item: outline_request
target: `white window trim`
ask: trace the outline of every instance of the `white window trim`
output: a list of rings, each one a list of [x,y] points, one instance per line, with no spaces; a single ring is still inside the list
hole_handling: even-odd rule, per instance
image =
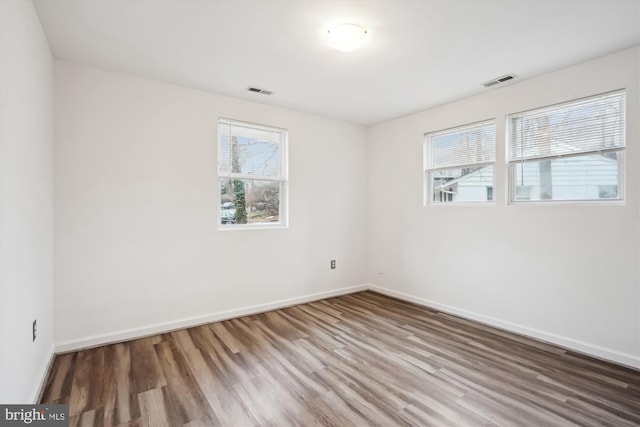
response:
[[[217,231],[244,230],[277,229],[289,228],[289,196],[288,159],[288,130],[284,128],[222,117],[218,117],[217,128],[217,138],[216,143],[217,147],[216,188]],[[262,130],[273,132],[278,132],[282,135],[281,146],[281,175],[275,177],[240,174],[231,172],[225,173],[220,173],[220,160],[222,157],[220,139],[221,135],[220,128],[221,124],[236,124]],[[221,178],[254,180],[280,182],[279,207],[279,223],[230,224],[222,224],[221,210],[222,198],[219,185]]]

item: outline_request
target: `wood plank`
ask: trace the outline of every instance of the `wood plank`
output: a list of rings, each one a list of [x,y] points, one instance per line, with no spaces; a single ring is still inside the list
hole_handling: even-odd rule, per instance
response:
[[[187,423],[191,421],[211,416],[213,416],[211,409],[206,401],[201,390],[198,386],[183,356],[178,349],[175,342],[170,342],[166,341],[155,345],[159,361],[168,385],[165,389],[165,393],[170,393],[170,398],[183,418],[183,423]]]
[[[131,370],[133,381],[133,387],[132,392],[137,394],[145,391],[155,389],[167,385],[167,383],[159,363],[154,347],[154,343],[161,342],[157,336],[135,340],[130,342],[129,341]]]
[[[141,414],[147,422],[148,426],[161,427],[170,427],[175,424],[170,423],[172,418],[169,413],[164,400],[164,396],[162,388],[156,388],[143,392],[138,395],[141,409]],[[179,425],[183,424],[182,420],[179,420],[180,424]]]
[[[217,336],[227,347],[231,352],[236,353],[240,352],[244,347],[228,330],[226,326],[226,322],[219,322],[211,324],[211,328]]]
[[[113,408],[114,415],[113,417],[114,423],[125,423],[139,417],[140,413],[139,403],[136,394],[132,393],[133,387],[130,348],[127,343],[122,343],[114,345],[113,373],[115,385],[114,389]],[[110,408],[108,406],[105,411],[107,416]]]
[[[65,396],[69,396],[74,376],[74,367],[78,352],[56,355],[48,380],[45,390],[42,397],[42,401],[57,401]]]

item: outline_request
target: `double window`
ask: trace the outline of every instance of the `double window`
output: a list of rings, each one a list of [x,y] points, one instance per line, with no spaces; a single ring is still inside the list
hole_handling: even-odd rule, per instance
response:
[[[283,129],[259,125],[221,118],[218,123],[218,173],[219,217],[218,222],[219,228],[234,228],[286,226],[287,176],[287,131]]]
[[[625,147],[625,93],[620,91],[544,108],[508,115],[507,121],[510,202],[543,201],[574,201],[623,200],[623,159]]]
[[[493,202],[494,166],[496,155],[496,128],[494,120],[482,122],[454,128],[426,134],[425,139],[425,186],[426,192],[425,199],[431,203]]]
[[[559,201],[615,201],[624,199],[625,107],[625,91],[617,91],[547,107],[508,115],[506,121],[509,203],[517,203]],[[433,204],[475,202],[492,202],[494,198],[494,170],[496,146],[496,128],[493,120],[426,134],[424,147],[425,175],[425,200]]]

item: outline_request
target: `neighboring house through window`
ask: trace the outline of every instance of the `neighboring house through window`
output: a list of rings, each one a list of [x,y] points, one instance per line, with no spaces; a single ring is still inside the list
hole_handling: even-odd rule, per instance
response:
[[[287,225],[287,131],[283,129],[220,118],[218,122],[218,228],[282,227]]]
[[[624,199],[623,162],[625,147],[625,93],[620,91],[610,93],[507,116],[508,131],[509,188],[510,202],[541,201],[575,201],[620,200]]]
[[[425,134],[424,155],[425,177],[425,201],[432,204],[476,202],[493,202],[494,169],[496,146],[495,120],[490,120],[445,130]]]

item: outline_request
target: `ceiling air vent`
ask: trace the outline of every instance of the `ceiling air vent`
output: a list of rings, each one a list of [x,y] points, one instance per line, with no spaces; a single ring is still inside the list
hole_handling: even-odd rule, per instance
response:
[[[484,83],[483,84],[484,87],[491,87],[500,84],[504,83],[513,79],[516,77],[514,74],[509,74],[491,80]]]
[[[262,94],[266,95],[270,95],[274,92],[267,90],[266,90],[251,86],[250,85],[247,89],[248,91]]]

